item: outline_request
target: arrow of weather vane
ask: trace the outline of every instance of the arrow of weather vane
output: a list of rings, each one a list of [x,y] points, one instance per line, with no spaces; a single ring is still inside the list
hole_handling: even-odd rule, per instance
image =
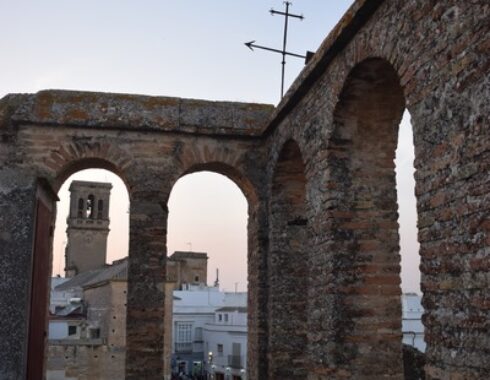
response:
[[[286,56],[291,56],[305,59],[305,63],[307,63],[314,53],[308,51],[306,55],[296,54],[297,53],[288,52],[286,49],[287,42],[288,24],[289,17],[296,18],[302,20],[304,19],[303,15],[300,15],[289,13],[289,7],[292,3],[285,0],[285,12],[277,11],[273,9],[270,10],[271,15],[279,14],[285,17],[284,29],[283,38],[283,43],[282,50],[267,47],[255,44],[255,40],[245,43],[245,45],[253,51],[253,48],[261,49],[277,53],[282,54],[282,58],[281,89],[281,98],[283,97],[284,91],[284,82],[285,72]]]

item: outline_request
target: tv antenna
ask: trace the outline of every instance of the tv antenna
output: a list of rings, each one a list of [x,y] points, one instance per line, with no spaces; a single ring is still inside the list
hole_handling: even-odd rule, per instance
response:
[[[255,44],[255,40],[245,43],[245,45],[253,51],[253,48],[256,48],[282,54],[282,58],[281,89],[281,98],[283,97],[284,93],[285,66],[286,62],[286,56],[290,56],[305,59],[306,64],[314,53],[309,52],[305,55],[298,54],[290,52],[286,50],[287,43],[288,23],[290,17],[295,18],[302,20],[304,19],[304,16],[295,14],[289,12],[289,7],[293,4],[288,1],[284,1],[285,8],[284,12],[271,9],[269,12],[273,15],[283,15],[285,20],[284,24],[283,39],[283,43],[282,50],[267,47]]]

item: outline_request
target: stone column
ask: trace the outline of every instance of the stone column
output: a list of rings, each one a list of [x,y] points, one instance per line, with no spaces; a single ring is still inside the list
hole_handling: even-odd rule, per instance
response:
[[[26,178],[11,170],[0,170],[0,271],[2,280],[0,282],[0,318],[2,322],[0,326],[0,378],[7,379],[18,379],[25,378],[26,374],[29,304],[29,299],[31,280],[31,267],[35,218],[34,220],[35,198],[36,188],[34,178]]]
[[[166,240],[168,211],[166,204],[167,195],[161,192],[161,188],[154,190],[142,187],[131,190],[130,199],[130,231],[127,304],[127,337],[126,380],[147,379],[162,379],[164,374],[164,335],[166,259]]]
[[[0,321],[0,379],[23,379],[27,377],[28,345],[30,324],[32,280],[33,276],[33,263],[35,247],[36,213],[37,198],[43,196],[36,177],[15,168],[0,170]],[[51,245],[49,224],[53,220],[43,220],[42,223],[48,223],[46,229],[49,233],[42,238],[45,245],[42,259],[49,270],[51,263],[50,249]],[[40,349],[30,361],[42,367],[43,357],[42,338],[36,341]],[[43,201],[52,212],[55,207],[53,203],[55,196],[50,193]],[[48,286],[49,278],[43,275],[41,279],[35,286],[39,289]],[[35,308],[35,312],[47,313],[47,303],[44,310]],[[38,323],[38,334],[42,334],[43,325]],[[39,314],[37,322],[44,321],[44,317]]]
[[[265,200],[261,200],[255,204],[249,204],[248,237],[248,336],[247,373],[247,379],[254,380],[263,379],[267,379],[267,292],[268,288],[267,275],[268,230],[267,223],[267,209]]]

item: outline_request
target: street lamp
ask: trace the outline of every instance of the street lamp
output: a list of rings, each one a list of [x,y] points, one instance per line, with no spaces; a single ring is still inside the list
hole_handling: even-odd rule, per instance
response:
[[[241,377],[242,380],[246,380],[246,370],[242,368],[240,371]]]
[[[211,351],[209,351],[208,356],[208,362],[209,378],[212,379],[213,379],[213,372],[212,370],[214,366],[213,363],[213,352]]]
[[[228,365],[225,370],[226,370],[227,378],[229,380],[231,376],[230,373],[231,373],[231,369]]]

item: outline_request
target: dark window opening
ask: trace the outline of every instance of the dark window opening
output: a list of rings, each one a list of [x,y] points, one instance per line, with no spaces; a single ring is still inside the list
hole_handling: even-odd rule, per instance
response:
[[[68,336],[71,336],[76,335],[77,331],[77,326],[68,326]]]
[[[98,204],[97,217],[98,219],[102,219],[103,217],[103,202],[104,204],[103,200],[98,200]]]
[[[100,337],[100,329],[98,328],[94,328],[89,331],[90,333],[90,338],[95,339],[101,338]]]
[[[84,216],[84,201],[81,197],[78,202],[78,213],[77,213],[79,218],[83,218]]]

